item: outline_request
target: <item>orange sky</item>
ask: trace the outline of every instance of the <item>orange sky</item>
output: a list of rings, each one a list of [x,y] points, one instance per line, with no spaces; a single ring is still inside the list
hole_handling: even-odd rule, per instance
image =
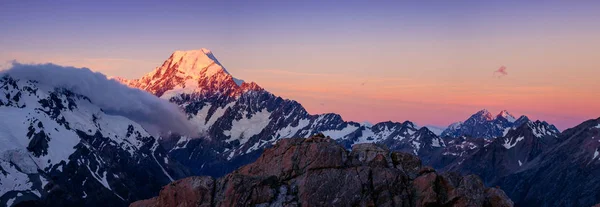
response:
[[[564,129],[587,119],[600,117],[600,53],[596,51],[600,46],[600,41],[585,35],[578,36],[569,34],[550,38],[522,37],[517,39],[496,41],[475,40],[464,42],[466,47],[458,47],[452,44],[442,44],[434,48],[427,48],[425,44],[414,44],[409,47],[398,47],[392,53],[389,48],[368,50],[360,52],[343,51],[339,54],[329,54],[318,51],[309,52],[315,58],[307,62],[296,56],[298,64],[277,69],[246,68],[240,64],[238,69],[230,67],[229,71],[241,78],[255,81],[276,94],[299,101],[312,113],[338,112],[346,119],[357,121],[367,120],[373,122],[389,120],[401,121],[407,119],[423,125],[430,124],[445,126],[454,121],[463,120],[473,113],[483,108],[498,112],[505,109],[516,115],[526,114],[532,118],[546,120]],[[494,71],[503,65],[507,67],[508,74],[501,77],[494,76]]]
[[[564,129],[600,115],[600,11],[600,3],[594,1],[580,2],[558,1],[489,1],[416,2],[394,1],[373,4],[369,2],[320,2],[291,1],[251,3],[196,2],[202,5],[135,5],[135,12],[114,9],[123,5],[84,2],[61,6],[52,3],[29,5],[16,3],[0,6],[0,32],[0,68],[4,61],[14,59],[26,63],[52,63],[88,68],[113,76],[137,78],[159,66],[173,51],[209,48],[233,76],[249,81],[254,81],[274,94],[299,101],[312,113],[336,112],[351,121],[414,121],[421,125],[430,124],[444,126],[459,121],[484,108],[496,113],[505,109],[516,115],[526,114],[532,118],[546,120]],[[497,78],[493,72],[502,66],[506,67],[507,75]]]

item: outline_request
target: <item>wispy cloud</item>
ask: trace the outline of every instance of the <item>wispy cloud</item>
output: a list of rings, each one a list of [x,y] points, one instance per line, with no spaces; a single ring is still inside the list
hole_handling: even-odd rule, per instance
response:
[[[493,75],[499,78],[504,76],[508,75],[507,68],[505,66],[501,66],[500,68],[495,71],[494,71]]]

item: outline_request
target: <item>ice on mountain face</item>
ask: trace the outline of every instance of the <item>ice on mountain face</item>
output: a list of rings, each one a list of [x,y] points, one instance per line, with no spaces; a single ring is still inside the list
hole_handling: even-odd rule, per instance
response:
[[[183,87],[182,85],[178,85],[174,87],[174,88],[170,90],[165,92],[160,98],[167,100],[171,99],[173,97],[177,96],[181,94],[191,94],[198,91],[199,87],[198,84],[198,80],[192,79],[188,79],[183,83]]]
[[[197,126],[200,132],[207,132],[212,125],[220,118],[224,115],[225,111],[235,105],[235,102],[232,102],[226,105],[227,106],[217,108],[213,114],[207,119],[207,117],[209,113],[209,111],[212,106],[208,104],[202,107],[195,115],[191,115],[190,121],[196,126]]]
[[[440,140],[438,139],[433,139],[432,142],[432,146],[435,147],[441,147],[440,142]]]
[[[514,129],[510,127],[507,128],[505,128],[503,134],[503,136],[506,136],[511,129]]]
[[[418,155],[418,151],[419,153],[421,143],[420,142],[412,141],[413,149],[414,147],[413,153],[416,155]]]
[[[357,126],[349,125],[346,126],[346,127],[340,130],[333,130],[323,131],[322,133],[326,136],[328,136],[334,139],[340,139],[354,131],[359,128]]]
[[[86,166],[92,176],[93,177],[101,184],[115,195],[122,200],[126,200],[120,196],[120,195],[113,191],[108,182],[107,177],[107,171],[105,171],[102,173],[99,172],[99,168],[96,168],[96,171],[93,171],[89,166],[89,164],[85,163]]]
[[[31,137],[26,136],[32,129],[36,133],[44,134],[51,138],[47,143],[47,149],[44,149],[45,153],[33,158],[37,166],[43,169],[56,164],[63,160],[65,160],[75,151],[74,146],[79,143],[80,138],[74,131],[66,129],[65,126],[60,125],[55,121],[46,113],[41,113],[35,108],[43,108],[38,101],[37,95],[43,99],[50,95],[38,89],[37,94],[21,93],[21,102],[28,106],[24,108],[4,107],[0,107],[0,152],[13,152],[22,150],[28,147]]]
[[[155,150],[159,147],[159,143],[157,142],[155,142],[151,150],[152,152],[152,156],[154,160],[161,169],[164,174],[171,180],[171,182],[175,180],[170,176],[170,175],[164,168],[158,160],[155,155]],[[165,164],[168,164],[168,160],[167,157],[164,157],[164,160]]]
[[[306,119],[302,119],[298,121],[298,125],[296,126],[292,126],[291,124],[282,129],[279,130],[276,134],[276,138],[290,138],[294,136],[299,130],[304,128],[310,124],[310,120]]]
[[[172,61],[170,67],[174,66],[175,64],[179,64],[179,72],[183,75],[191,76],[195,79],[199,77],[200,74],[204,74],[206,78],[215,74],[220,71],[224,71],[225,73],[229,74],[221,65],[214,56],[210,50],[203,48],[199,50],[183,51],[175,51],[172,55]]]
[[[355,143],[355,144],[362,143],[369,143],[374,142],[374,140],[376,137],[376,135],[371,128],[369,128],[365,127],[361,132],[362,136],[361,135]]]
[[[195,98],[205,95],[217,95],[214,93],[220,93],[232,97],[248,91],[258,90],[262,89],[257,84],[253,83],[246,84],[243,80],[232,77],[208,49],[199,49],[201,50],[183,51],[176,51],[159,67],[139,79],[131,80],[127,80],[120,78],[114,78],[118,81],[131,87],[142,89],[162,98],[167,100],[176,99],[186,99],[190,97],[180,96],[183,94],[194,94]],[[191,84],[189,81],[195,81]]]
[[[231,137],[225,141],[229,142],[236,140],[239,140],[240,144],[241,145],[245,144],[251,137],[258,134],[268,125],[270,121],[270,117],[271,113],[264,109],[263,110],[254,114],[250,118],[246,118],[245,112],[242,116],[242,119],[234,121],[231,129],[223,132],[225,136]]]
[[[9,199],[6,204],[8,206],[12,206],[13,202],[15,201],[17,197],[16,197]]]
[[[416,131],[410,128],[408,128],[406,132],[408,135],[413,135]]]
[[[523,140],[525,138],[522,136],[518,137],[514,142],[515,143],[510,143],[511,139],[506,139],[505,143],[503,145],[506,149],[510,149],[514,147],[519,142]]]
[[[546,128],[542,127],[540,128],[534,128],[533,130],[534,136],[535,136],[539,138],[540,138],[548,134],[548,131],[547,133]]]
[[[10,191],[26,191],[32,189],[33,182],[29,178],[27,174],[18,170],[18,168],[11,164],[9,160],[6,160],[0,157],[0,169],[2,169],[7,173],[0,173],[0,196],[1,196]]]
[[[498,116],[505,118],[508,122],[513,123],[517,120],[516,119],[512,114],[511,115],[508,111],[504,110],[503,111],[502,110]]]

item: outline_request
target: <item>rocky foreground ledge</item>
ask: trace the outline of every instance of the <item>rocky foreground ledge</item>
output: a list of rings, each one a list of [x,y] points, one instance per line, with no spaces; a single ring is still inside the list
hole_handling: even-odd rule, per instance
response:
[[[420,160],[415,155],[399,152],[391,152],[383,146],[372,144],[356,144],[349,152],[332,139],[317,135],[307,139],[297,138],[280,140],[274,147],[265,150],[258,160],[218,179],[204,176],[181,179],[163,187],[158,197],[131,203],[132,207],[171,206],[348,206],[487,206],[494,207],[513,206],[513,202],[499,188],[486,188],[478,176],[460,176],[454,173],[440,174],[430,167],[423,167]]]

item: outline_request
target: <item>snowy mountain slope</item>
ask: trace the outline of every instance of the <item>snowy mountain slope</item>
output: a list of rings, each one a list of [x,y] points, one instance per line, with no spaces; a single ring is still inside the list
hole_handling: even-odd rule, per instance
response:
[[[431,160],[428,164],[437,169],[442,169],[451,164],[456,163],[461,163],[475,152],[482,148],[487,147],[492,141],[491,139],[477,138],[461,136],[456,138],[446,137],[443,138],[447,146],[441,150],[434,153]]]
[[[591,206],[600,202],[600,196],[597,191],[600,187],[600,158],[599,154],[600,150],[600,118],[586,121],[579,125],[564,131],[555,138],[548,135],[547,136],[560,141],[545,149],[534,158],[524,162],[518,171],[496,179],[492,184],[502,187],[515,202],[523,206]],[[523,139],[520,143],[527,141]]]
[[[282,138],[309,137],[314,134],[322,132],[349,147],[354,143],[377,142],[393,142],[398,149],[417,154],[425,151],[429,148],[440,148],[444,146],[443,140],[425,128],[420,129],[410,122],[384,122],[373,125],[344,121],[338,114],[327,114],[311,115],[298,102],[275,96],[252,82],[248,83],[236,84],[236,79],[228,73],[209,50],[202,49],[194,51],[178,51],[171,55],[160,67],[139,79],[133,80],[115,79],[132,87],[140,88],[179,105],[201,132],[202,136],[210,140],[199,139],[195,137],[186,138],[172,137],[161,141],[167,147],[171,154],[181,162],[194,167],[195,173],[218,176],[227,173],[229,169],[234,169],[238,166],[221,166],[223,160],[232,163],[246,164],[256,158],[262,150]]]
[[[101,108],[97,106],[88,98],[65,89],[42,84],[36,81],[15,79],[9,73],[0,76],[0,203],[5,203],[9,206],[21,202],[29,200],[30,204],[47,205],[111,205],[122,206],[131,201],[153,196],[161,186],[175,179],[183,177],[189,174],[185,168],[169,158],[166,152],[158,143],[141,125],[122,116],[108,114]]]

